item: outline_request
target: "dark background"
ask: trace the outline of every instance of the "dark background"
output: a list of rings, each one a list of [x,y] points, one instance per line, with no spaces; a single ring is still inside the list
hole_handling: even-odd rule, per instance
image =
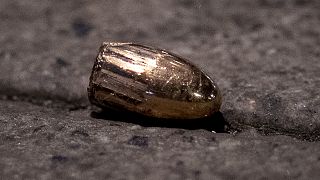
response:
[[[92,0],[88,1],[80,0],[0,0],[0,179],[139,179],[289,179],[317,179],[320,175],[320,36],[320,0],[214,0],[161,0],[137,1],[121,0],[114,1]],[[202,122],[192,124],[155,122],[149,119],[125,115],[114,112],[99,113],[99,109],[91,106],[87,100],[86,89],[90,72],[99,46],[104,41],[130,41],[167,49],[189,59],[215,79],[223,94],[223,104],[220,113]]]

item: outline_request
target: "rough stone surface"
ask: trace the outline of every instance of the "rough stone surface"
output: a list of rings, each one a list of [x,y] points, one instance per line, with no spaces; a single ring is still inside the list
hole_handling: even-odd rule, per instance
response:
[[[79,0],[60,1],[46,0],[0,0],[0,7],[0,115],[0,179],[139,179],[143,178],[150,179],[317,179],[320,175],[320,90],[320,1],[312,0],[252,0],[226,1],[192,0],[160,1],[154,0],[133,2],[125,0],[111,1],[93,0],[89,1]],[[113,112],[101,113],[88,103],[86,92],[89,76],[97,50],[102,41],[131,41],[167,49],[189,59],[200,67],[216,80],[223,93],[224,99],[220,114],[211,117],[212,123],[192,123],[183,126],[180,122],[153,122],[149,119]]]
[[[261,136],[253,129],[235,135],[224,133],[213,133],[203,129],[192,130],[158,127],[145,127],[132,123],[126,123],[109,114],[107,120],[90,117],[91,110],[83,110],[71,111],[60,109],[43,107],[24,102],[0,101],[0,138],[0,173],[2,178],[7,179],[130,179],[291,179],[295,178],[302,179],[317,179],[320,175],[320,147],[318,142],[305,142],[285,136]]]

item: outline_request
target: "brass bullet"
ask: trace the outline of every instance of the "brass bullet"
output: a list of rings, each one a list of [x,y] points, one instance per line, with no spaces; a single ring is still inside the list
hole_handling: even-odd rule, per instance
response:
[[[88,89],[88,95],[91,103],[103,108],[121,109],[139,113],[143,115],[159,118],[180,119],[193,119],[206,117],[219,110],[221,103],[221,94],[216,84],[203,72],[198,68],[186,60],[167,51],[142,45],[131,43],[103,43],[96,58],[93,68]]]

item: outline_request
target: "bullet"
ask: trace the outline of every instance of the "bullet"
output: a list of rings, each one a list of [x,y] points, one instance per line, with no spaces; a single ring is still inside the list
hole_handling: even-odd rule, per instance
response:
[[[160,49],[132,43],[103,43],[99,50],[98,54],[93,67],[88,89],[88,96],[91,103],[102,108],[109,108],[129,111],[156,118],[175,119],[192,119],[203,118],[210,115],[219,110],[222,99],[221,94],[215,82],[209,78],[206,74],[197,67],[188,61],[170,52]]]

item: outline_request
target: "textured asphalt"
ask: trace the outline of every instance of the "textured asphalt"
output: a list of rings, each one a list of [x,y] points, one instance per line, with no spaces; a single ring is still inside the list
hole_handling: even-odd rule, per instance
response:
[[[0,179],[317,179],[320,175],[320,7],[319,1],[313,0],[252,0],[226,1],[194,0],[134,1],[71,0],[67,1],[57,0],[0,0]],[[88,102],[86,91],[89,76],[98,48],[103,41],[135,42],[166,49],[188,59],[209,74],[218,84],[223,94],[223,104],[220,113],[199,122],[160,122],[152,119],[112,111],[102,112]]]

